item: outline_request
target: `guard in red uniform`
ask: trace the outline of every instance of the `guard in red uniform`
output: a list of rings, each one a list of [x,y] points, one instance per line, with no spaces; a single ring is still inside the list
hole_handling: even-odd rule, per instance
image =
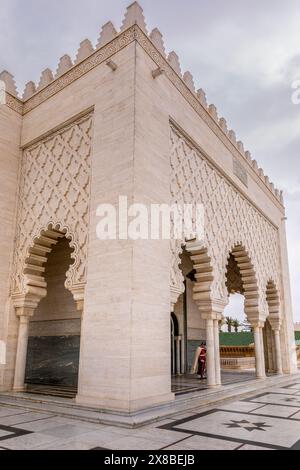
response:
[[[204,376],[206,369],[206,348],[205,343],[202,343],[200,347],[200,351],[198,359],[198,376],[199,374],[201,379],[202,379],[206,378]]]

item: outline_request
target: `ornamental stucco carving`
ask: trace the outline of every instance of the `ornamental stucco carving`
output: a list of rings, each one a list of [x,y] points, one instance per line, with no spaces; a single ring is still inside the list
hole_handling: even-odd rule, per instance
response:
[[[209,162],[196,147],[187,140],[175,127],[171,124],[170,136],[171,180],[171,195],[172,203],[203,203],[205,212],[205,227],[204,244],[210,257],[213,271],[213,279],[211,285],[211,295],[213,299],[226,301],[228,294],[226,283],[226,274],[229,254],[234,246],[243,245],[246,249],[253,264],[258,286],[259,302],[259,312],[264,316],[269,315],[266,300],[266,289],[269,279],[273,279],[278,289],[280,284],[279,279],[280,268],[279,261],[279,242],[277,229],[248,201],[230,181]],[[171,244],[172,257],[171,280],[171,291],[182,290],[182,278],[179,267],[180,242]]]
[[[28,148],[23,151],[20,181],[20,186],[16,235],[16,240],[12,294],[25,294],[26,286],[24,271],[29,251],[40,237],[49,227],[64,232],[74,250],[72,254],[74,261],[67,274],[66,287],[72,288],[85,283],[86,273],[90,188],[91,150],[93,119],[92,114],[88,114]]]

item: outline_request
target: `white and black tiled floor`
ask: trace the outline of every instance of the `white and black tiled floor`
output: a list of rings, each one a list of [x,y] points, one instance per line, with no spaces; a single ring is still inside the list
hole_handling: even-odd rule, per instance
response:
[[[214,408],[184,413],[154,424],[135,429],[127,429],[90,423],[57,416],[53,414],[29,411],[25,409],[0,405],[0,450],[39,450],[43,449],[62,450],[206,450],[271,450],[282,449],[300,450],[300,381],[288,386],[273,388],[263,393],[253,395],[243,400],[227,402]]]

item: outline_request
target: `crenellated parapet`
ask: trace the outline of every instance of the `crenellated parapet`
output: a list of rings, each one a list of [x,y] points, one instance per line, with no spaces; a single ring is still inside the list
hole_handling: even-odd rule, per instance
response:
[[[58,68],[57,67],[55,78],[57,78],[61,76],[65,73],[72,68],[73,65],[71,57],[67,54],[65,54],[65,55],[61,57],[59,61]]]
[[[154,60],[160,57],[157,64],[169,79],[175,72],[177,80],[181,80],[181,85],[177,87],[191,103],[197,102],[197,106],[201,108],[201,117],[205,116],[205,121],[222,136],[222,140],[231,149],[244,160],[246,166],[250,168],[280,203],[283,204],[283,192],[278,190],[251,156],[250,151],[245,151],[243,143],[237,138],[234,130],[229,129],[225,118],[218,115],[218,111],[215,105],[207,103],[206,94],[201,88],[196,91],[194,78],[189,70],[182,74],[179,56],[173,51],[166,53],[163,37],[162,33],[155,27],[149,35],[142,7],[136,1],[127,8],[119,33],[111,22],[104,24],[95,48],[90,40],[86,39],[81,42],[74,61],[66,54],[60,58],[55,74],[48,68],[42,72],[38,85],[31,81],[27,83],[21,99],[18,95],[14,78],[8,71],[3,71],[0,75],[0,79],[5,83],[7,95],[7,104],[14,109],[21,113],[26,113],[62,89],[99,64],[108,60],[116,52],[134,41],[140,42],[144,49],[149,50],[151,46],[156,52],[151,54]]]
[[[39,83],[37,89],[37,91],[39,91],[43,88],[49,85],[54,79],[54,77],[52,71],[48,68],[43,71],[42,71]]]
[[[17,97],[19,95],[18,94],[14,77],[12,74],[5,70],[0,73],[0,80],[4,82],[6,87],[6,91],[12,95],[13,96]]]
[[[121,29],[121,32],[134,25],[138,25],[142,31],[146,34],[147,34],[147,28],[145,20],[143,13],[143,9],[141,7],[138,2],[135,1],[130,5],[127,8]]]
[[[24,101],[30,98],[36,91],[36,87],[34,82],[30,81],[25,86],[24,92],[23,93],[22,98]]]
[[[166,57],[166,53],[163,38],[162,33],[156,28],[154,28],[150,34],[150,39],[155,46],[161,54],[165,57]]]
[[[81,42],[76,57],[75,64],[77,64],[79,63],[91,55],[94,51],[93,45],[89,39],[85,39],[85,40]]]
[[[111,22],[109,22],[104,25],[103,26],[95,49],[99,49],[114,39],[117,35],[117,31],[114,26]]]
[[[171,51],[168,56],[168,61],[171,66],[174,70],[180,77],[182,76],[181,71],[181,69],[178,55],[173,51]]]

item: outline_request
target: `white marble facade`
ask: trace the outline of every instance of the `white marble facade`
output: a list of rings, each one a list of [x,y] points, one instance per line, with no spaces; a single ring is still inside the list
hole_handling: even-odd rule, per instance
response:
[[[72,327],[80,336],[80,352],[77,403],[128,413],[167,403],[175,399],[171,390],[170,313],[178,308],[184,290],[183,279],[191,269],[195,278],[187,281],[188,313],[188,332],[190,340],[207,339],[207,383],[212,387],[220,386],[218,328],[230,291],[242,292],[245,297],[245,312],[254,329],[257,377],[264,379],[266,371],[264,348],[271,350],[274,372],[291,374],[297,371],[285,231],[285,212],[282,195],[269,180],[227,126],[224,118],[219,118],[215,105],[207,105],[203,89],[196,92],[190,72],[182,74],[178,57],[174,51],[166,55],[161,33],[156,28],[149,35],[141,7],[136,1],[128,7],[120,33],[109,23],[104,25],[96,48],[87,40],[81,43],[75,64],[67,55],[61,58],[56,75],[49,70],[43,71],[38,85],[29,82],[21,100],[17,95],[13,77],[6,71],[0,77],[6,84],[6,104],[0,106],[0,204],[3,230],[0,235],[0,339],[6,346],[6,363],[0,366],[0,391],[22,390],[24,386],[28,338],[48,294],[45,272],[49,255],[62,238],[68,240],[73,262],[67,266],[64,287],[73,297],[77,309],[63,318],[44,317],[48,321],[73,320]],[[201,202],[205,210],[205,236],[201,243],[183,240],[173,244],[165,240],[124,240],[100,241],[96,236],[97,208],[100,203],[116,204],[120,195],[126,195],[129,200],[145,204]],[[267,319],[270,327],[268,344],[263,339]],[[184,255],[190,268],[180,265]],[[229,268],[229,259],[233,260],[234,269]]]

